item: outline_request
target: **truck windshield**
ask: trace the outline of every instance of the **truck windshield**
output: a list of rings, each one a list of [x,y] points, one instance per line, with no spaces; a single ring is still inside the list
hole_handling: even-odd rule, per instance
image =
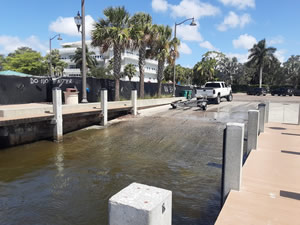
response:
[[[206,82],[205,87],[207,87],[220,88],[220,83],[207,83]]]

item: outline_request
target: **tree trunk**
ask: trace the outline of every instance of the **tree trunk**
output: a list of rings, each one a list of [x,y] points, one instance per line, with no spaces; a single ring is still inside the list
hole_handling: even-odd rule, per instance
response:
[[[263,87],[262,86],[262,75],[263,69],[263,65],[260,65],[259,78],[259,88]]]
[[[146,45],[144,42],[139,49],[139,63],[140,79],[140,98],[144,98],[144,69],[146,57]]]
[[[120,81],[121,73],[120,75],[121,67],[121,48],[116,43],[114,46],[113,52],[114,50],[114,69],[115,87],[115,101],[119,101],[120,100],[119,93]]]
[[[163,78],[164,66],[165,60],[163,59],[159,59],[158,62],[157,78],[158,82],[158,91],[157,93],[158,97],[161,97],[161,82]]]
[[[119,101],[120,99],[119,95],[120,83],[120,79],[115,79],[115,101]]]
[[[160,97],[161,97],[161,91],[162,83],[159,79],[158,81],[158,92],[157,96]]]

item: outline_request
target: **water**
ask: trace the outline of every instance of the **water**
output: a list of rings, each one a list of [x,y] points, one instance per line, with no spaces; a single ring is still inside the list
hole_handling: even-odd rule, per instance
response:
[[[141,118],[122,122],[105,129],[95,130],[81,130],[64,136],[64,142],[60,144],[44,141],[12,148],[0,152],[0,224],[7,225],[28,224],[39,224],[56,225],[71,224],[76,225],[87,224],[91,225],[108,224],[108,201],[110,197],[131,183],[136,182],[168,189],[173,191],[173,225],[204,225],[214,224],[220,209],[221,174],[222,156],[222,144],[224,124],[217,121],[215,112],[199,112],[190,110],[185,112],[176,110],[163,115]],[[224,110],[223,114],[219,111],[217,117],[225,121],[231,118],[234,113]],[[239,112],[235,117],[241,120],[245,117],[245,112]]]

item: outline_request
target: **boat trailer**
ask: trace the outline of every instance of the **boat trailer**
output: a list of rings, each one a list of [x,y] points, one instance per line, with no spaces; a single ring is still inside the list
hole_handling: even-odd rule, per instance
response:
[[[173,109],[180,108],[186,108],[186,107],[190,108],[195,107],[199,107],[201,110],[206,111],[208,103],[208,102],[207,98],[202,96],[200,98],[198,95],[197,99],[189,99],[185,101],[180,100],[172,102],[171,105]]]

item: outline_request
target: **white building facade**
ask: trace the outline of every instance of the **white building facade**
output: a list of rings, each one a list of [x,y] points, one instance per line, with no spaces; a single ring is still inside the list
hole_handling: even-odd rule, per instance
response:
[[[64,77],[76,77],[81,76],[79,68],[76,68],[75,62],[72,62],[71,59],[74,55],[77,48],[81,48],[81,42],[73,42],[67,43],[62,44],[62,48],[59,49],[60,59],[68,64],[67,68],[64,69]],[[121,72],[123,72],[124,68],[127,64],[131,64],[135,65],[137,71],[135,75],[131,80],[137,82],[140,80],[139,78],[138,55],[138,51],[134,51],[127,49],[122,55]],[[96,53],[91,56],[96,59],[99,67],[107,67],[111,58],[113,58],[113,50],[111,49],[104,53],[101,53],[99,48],[95,48],[91,46],[91,41],[86,41],[89,51]],[[144,82],[157,83],[157,71],[158,63],[156,60],[146,59],[146,63],[144,69],[145,73],[144,74]],[[127,76],[120,80],[129,80]]]

